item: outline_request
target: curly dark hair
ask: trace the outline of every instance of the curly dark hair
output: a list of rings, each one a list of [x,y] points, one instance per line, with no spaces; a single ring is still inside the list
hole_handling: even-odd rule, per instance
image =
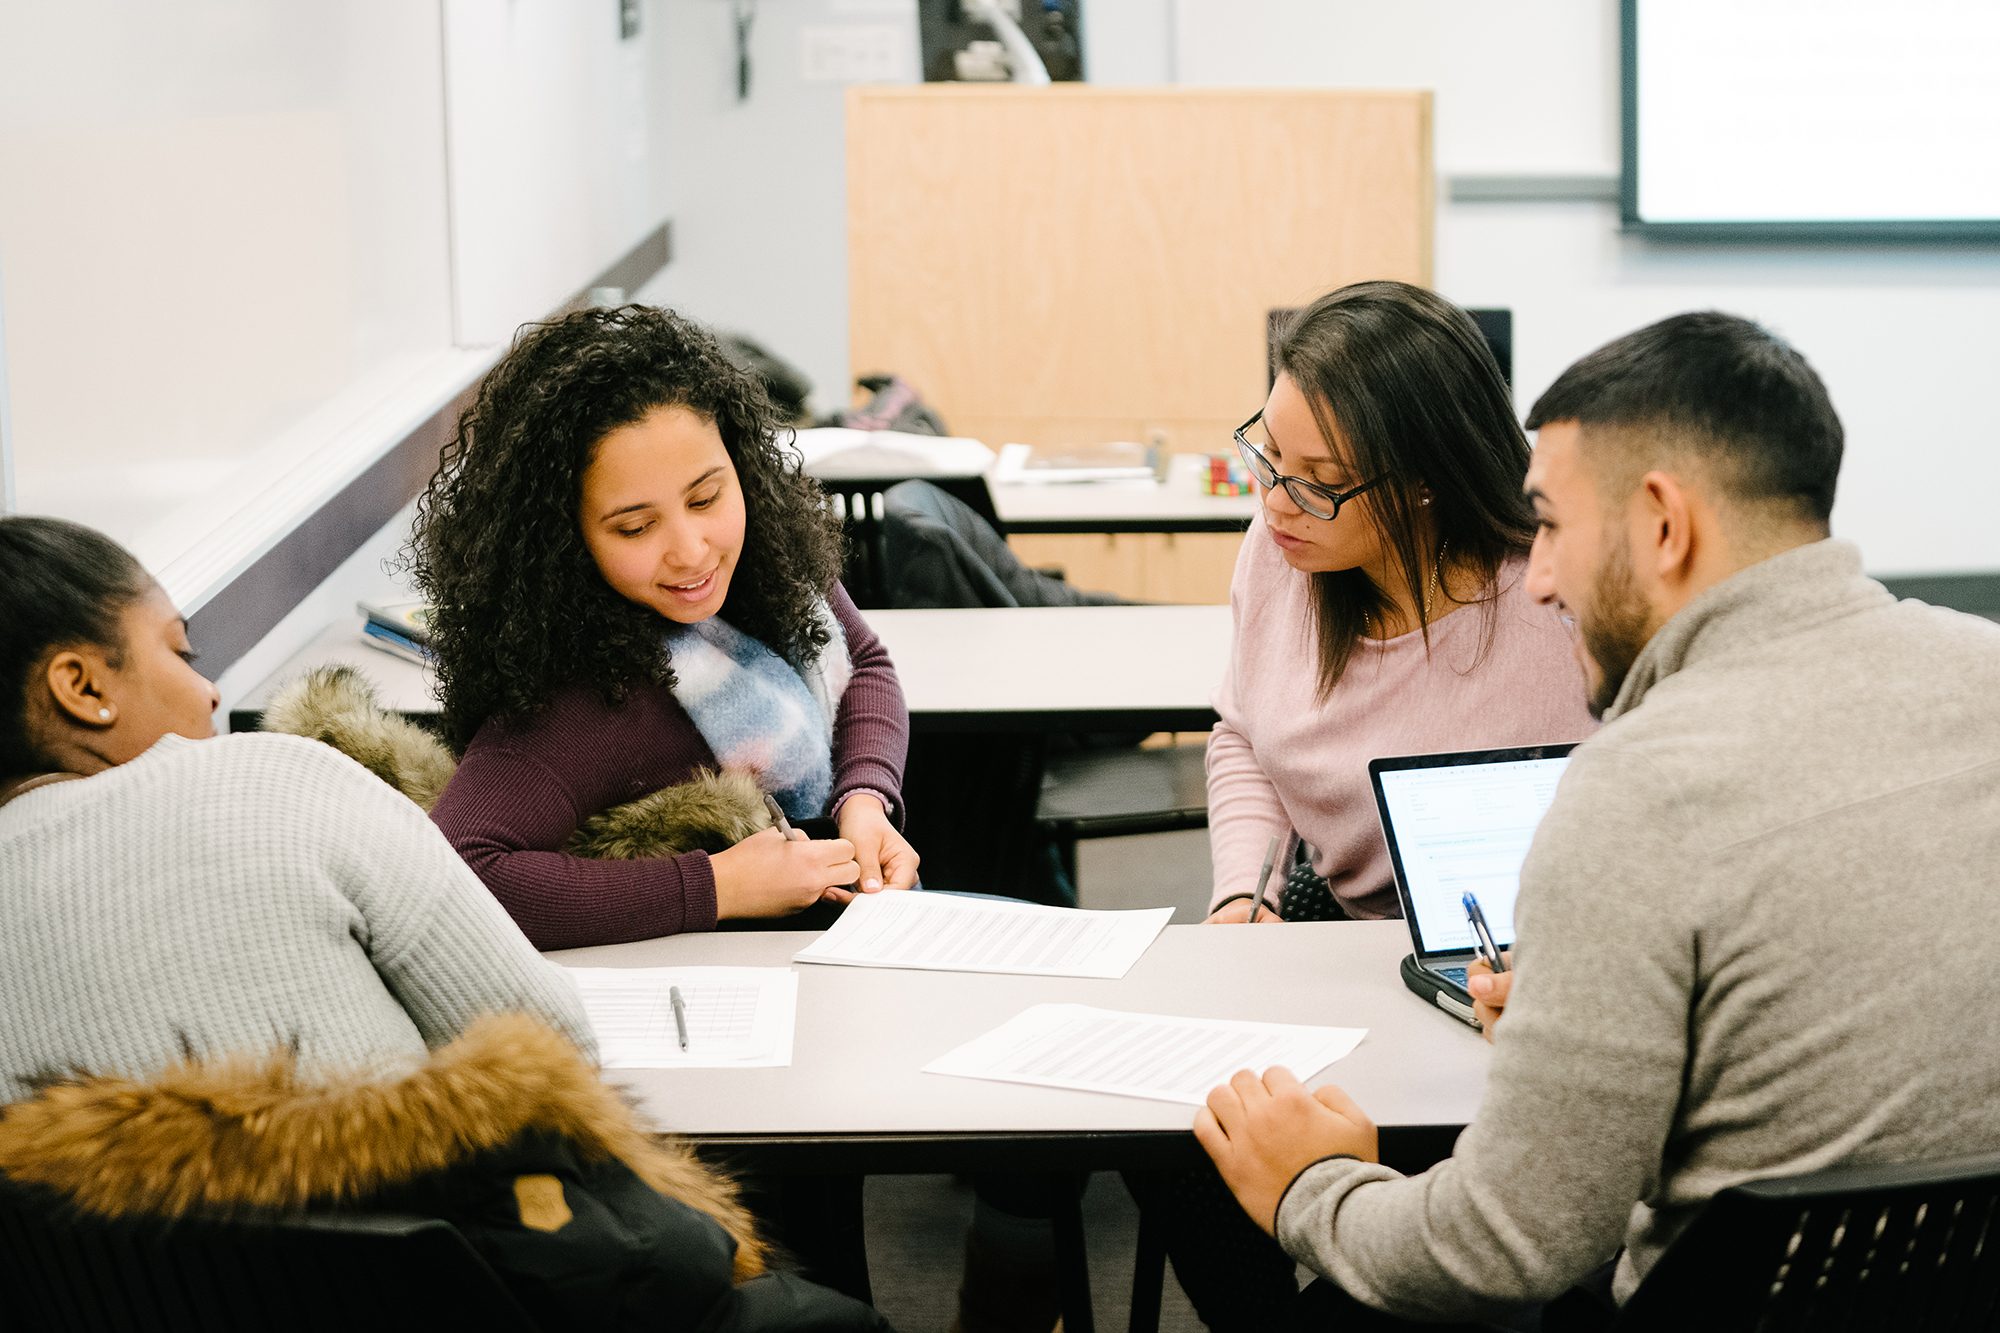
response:
[[[578,514],[583,476],[603,436],[663,406],[684,406],[715,422],[740,482],[746,510],[744,546],[721,613],[732,625],[801,667],[814,661],[830,639],[813,610],[839,577],[843,537],[817,483],[802,474],[797,454],[780,448],[781,418],[758,380],[731,360],[707,329],[666,309],[631,305],[580,311],[521,330],[507,356],[483,379],[422,498],[403,563],[434,608],[432,630],[446,741],[460,753],[488,718],[519,722],[543,710],[559,688],[582,685],[616,704],[635,683],[673,684],[661,615],[614,592],[599,572],[582,536]]]

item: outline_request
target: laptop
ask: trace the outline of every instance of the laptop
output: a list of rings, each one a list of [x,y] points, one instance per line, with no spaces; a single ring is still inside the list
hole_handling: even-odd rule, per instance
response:
[[[1413,952],[1402,961],[1402,976],[1409,988],[1458,1020],[1478,1028],[1470,993],[1465,989],[1466,967],[1479,955],[1461,896],[1469,890],[1477,896],[1496,945],[1505,950],[1514,942],[1513,918],[1521,865],[1574,745],[1541,746],[1374,759],[1368,767]]]

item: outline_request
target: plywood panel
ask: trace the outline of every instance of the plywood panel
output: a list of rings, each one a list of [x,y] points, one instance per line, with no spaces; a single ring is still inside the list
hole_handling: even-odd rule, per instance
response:
[[[1229,600],[1230,583],[1243,537],[1242,533],[1147,533],[1142,597],[1146,600],[1190,604],[1226,604]]]
[[[1061,570],[1066,581],[1081,590],[1112,593],[1135,600],[1145,600],[1145,534],[1082,534],[1014,534],[1006,540],[1016,556],[1032,568]]]
[[[1239,533],[1011,534],[1008,545],[1023,562],[1038,569],[1060,568],[1069,583],[1084,590],[1110,592],[1135,600],[1195,604],[1226,604],[1237,555],[1243,536]]]
[[[855,371],[896,370],[917,384],[957,431],[994,442],[1058,443],[1141,437],[1149,424],[1178,422],[1176,448],[1205,448],[1252,412],[1265,395],[1265,313],[1351,281],[1383,277],[1427,284],[1431,271],[1430,94],[1393,91],[926,87],[849,90],[850,354]]]

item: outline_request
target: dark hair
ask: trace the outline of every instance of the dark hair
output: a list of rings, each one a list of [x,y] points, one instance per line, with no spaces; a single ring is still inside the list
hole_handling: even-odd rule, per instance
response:
[[[0,686],[8,701],[0,710],[0,776],[13,777],[49,767],[28,731],[28,706],[33,674],[51,650],[87,646],[105,649],[113,667],[120,665],[124,644],[120,622],[125,611],[151,589],[154,581],[125,549],[98,531],[57,518],[14,516],[0,518],[0,651]]]
[[[1752,321],[1714,311],[1672,316],[1600,347],[1569,367],[1537,401],[1526,423],[1530,430],[1552,422],[1574,420],[1590,435],[1587,448],[1617,450],[1617,478],[1628,495],[1642,473],[1678,454],[1691,453],[1712,466],[1715,483],[1727,497],[1746,502],[1788,501],[1824,526],[1832,511],[1845,434],[1822,381],[1800,353]],[[1592,428],[1609,428],[1619,436],[1614,442]],[[1608,486],[1613,478],[1600,468],[1600,483]]]
[[[659,613],[618,595],[603,579],[582,537],[578,515],[583,476],[602,437],[662,406],[682,405],[715,422],[741,484],[746,512],[744,547],[722,611],[732,625],[798,665],[813,661],[829,639],[813,610],[840,575],[841,536],[818,487],[776,443],[782,423],[757,377],[732,361],[709,331],[669,310],[631,305],[581,311],[522,330],[508,355],[487,375],[442,454],[440,467],[421,499],[405,562],[435,609],[432,629],[446,740],[460,752],[487,718],[522,720],[539,712],[562,686],[583,685],[616,703],[633,683],[672,684]]]
[[[1530,454],[1493,353],[1468,314],[1432,292],[1401,282],[1377,281],[1347,286],[1314,301],[1274,335],[1273,360],[1307,398],[1323,438],[1346,443],[1358,481],[1385,478],[1369,495],[1371,511],[1415,604],[1427,646],[1429,621],[1425,603],[1426,560],[1416,492],[1427,487],[1436,539],[1492,580],[1505,560],[1529,550],[1536,526],[1533,511],[1521,494]],[[1368,621],[1390,605],[1385,593],[1360,569],[1310,575],[1322,698],[1339,682]],[[1492,598],[1488,598],[1488,637],[1492,630]]]

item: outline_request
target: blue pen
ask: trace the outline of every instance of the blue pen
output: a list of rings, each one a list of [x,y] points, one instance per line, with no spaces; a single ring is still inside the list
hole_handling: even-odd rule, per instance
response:
[[[1482,909],[1474,893],[1466,890],[1462,896],[1462,902],[1475,936],[1477,950],[1488,964],[1494,974],[1502,974],[1508,970],[1504,959],[1492,936]]]

